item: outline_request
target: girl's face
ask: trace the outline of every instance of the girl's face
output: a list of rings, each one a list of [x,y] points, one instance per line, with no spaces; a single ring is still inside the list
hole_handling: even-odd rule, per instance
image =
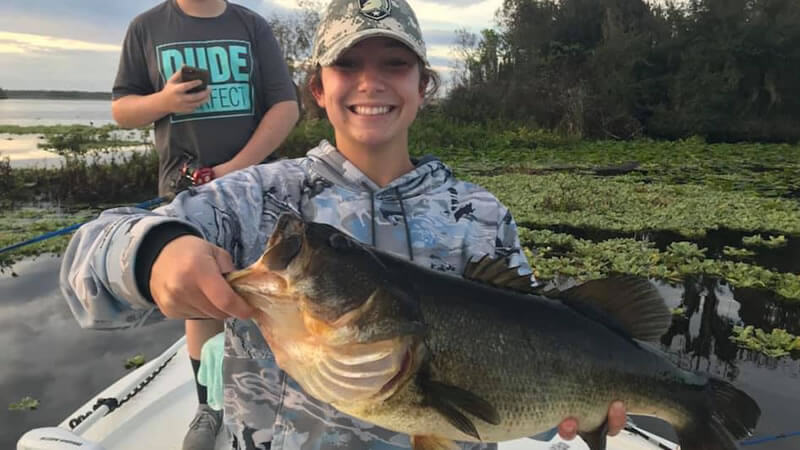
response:
[[[420,83],[419,60],[415,53],[399,42],[389,38],[376,37],[363,40],[344,52],[333,65],[321,68],[321,88],[311,89],[319,106],[325,109],[335,132],[337,147],[341,150],[364,148],[375,149],[391,149],[401,145],[407,151],[408,130],[423,102],[425,86]]]

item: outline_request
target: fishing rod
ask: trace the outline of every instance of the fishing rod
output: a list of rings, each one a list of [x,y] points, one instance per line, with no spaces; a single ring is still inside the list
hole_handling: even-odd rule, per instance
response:
[[[0,249],[0,254],[6,253],[22,247],[46,240],[50,238],[71,233],[87,222],[76,223],[58,230],[45,233],[41,235]],[[145,209],[161,204],[169,198],[166,197],[158,197],[135,205],[133,207]]]
[[[776,435],[766,436],[744,440],[738,442],[743,446],[747,446],[754,445],[777,440],[791,437],[800,436],[800,431],[794,431],[796,432],[782,433]]]

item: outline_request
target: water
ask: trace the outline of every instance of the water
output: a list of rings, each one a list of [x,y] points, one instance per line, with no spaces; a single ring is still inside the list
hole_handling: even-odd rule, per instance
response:
[[[114,123],[111,116],[111,100],[56,100],[34,99],[0,99],[0,125],[35,126],[64,125],[87,125],[100,126]],[[64,160],[60,155],[37,148],[46,141],[43,136],[38,134],[10,134],[0,133],[0,158],[8,158],[13,168],[39,167],[58,168]],[[139,135],[131,131],[119,131],[111,136],[122,139],[133,139],[132,135]],[[146,148],[145,147],[128,147],[125,151],[140,151]],[[154,137],[151,130],[150,139],[152,143]]]
[[[34,259],[27,259],[15,265],[12,270],[19,275],[13,278],[9,269],[0,274],[0,345],[3,350],[0,354],[0,449],[12,449],[21,435],[31,428],[57,425],[92,396],[126,373],[124,363],[126,359],[140,352],[149,360],[157,356],[183,334],[183,321],[168,321],[144,328],[118,331],[81,330],[58,289],[59,258],[45,256]],[[24,395],[40,400],[39,409],[31,411],[8,411],[8,405],[19,401]]]
[[[111,100],[60,100],[38,99],[5,99],[0,101],[0,125],[36,126],[43,125],[65,125],[78,124],[98,126],[113,123],[111,115]]]
[[[58,258],[46,256],[22,261],[13,267],[16,277],[8,270],[0,274],[0,344],[4,350],[0,355],[0,402],[7,405],[28,395],[41,401],[39,410],[25,412],[0,410],[0,448],[11,448],[22,433],[34,427],[55,426],[93,395],[125,373],[123,361],[139,351],[151,360],[182,334],[182,322],[170,321],[141,329],[107,332],[80,329],[68,309],[57,288]],[[661,339],[661,346],[680,367],[711,374],[729,381],[755,398],[763,411],[756,436],[800,430],[797,419],[800,401],[800,360],[789,358],[771,359],[739,349],[728,340],[732,326],[742,321],[767,330],[778,327],[800,335],[800,304],[787,304],[768,292],[752,289],[732,289],[719,279],[695,278],[678,285],[656,283],[670,307],[684,306],[687,316],[675,320],[671,328]],[[755,449],[774,450],[795,450],[800,447],[800,437],[759,444]],[[638,419],[639,423],[663,435],[673,438],[670,429],[657,420]]]

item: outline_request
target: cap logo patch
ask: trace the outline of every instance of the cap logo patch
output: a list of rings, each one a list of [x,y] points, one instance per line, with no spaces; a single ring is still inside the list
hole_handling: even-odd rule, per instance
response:
[[[358,0],[360,7],[360,14],[374,20],[380,20],[388,16],[391,12],[391,6],[388,0]]]

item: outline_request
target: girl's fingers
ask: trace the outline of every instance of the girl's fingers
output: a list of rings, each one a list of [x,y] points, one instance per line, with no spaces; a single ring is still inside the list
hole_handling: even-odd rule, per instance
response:
[[[608,435],[613,436],[617,435],[626,425],[627,421],[626,409],[621,401],[615,401],[610,405],[608,415]]]
[[[573,439],[576,437],[578,429],[578,423],[575,418],[569,417],[561,422],[558,427],[558,433],[560,437],[564,440],[568,441]]]

